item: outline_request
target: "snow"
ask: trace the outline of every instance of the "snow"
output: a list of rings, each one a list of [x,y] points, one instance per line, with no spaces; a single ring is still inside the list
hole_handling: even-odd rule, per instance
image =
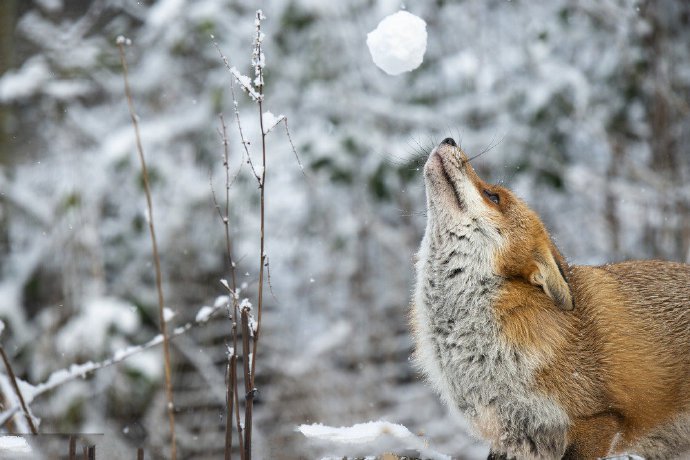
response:
[[[252,305],[251,301],[247,298],[243,298],[240,303],[239,306],[240,310],[244,309],[246,308],[251,310],[252,309]]]
[[[148,16],[148,21],[151,26],[156,27],[160,27],[170,23],[180,14],[184,6],[184,0],[162,0],[157,2],[152,6]]]
[[[0,436],[0,454],[2,454],[2,458],[5,458],[4,455],[10,453],[31,453],[32,451],[27,441],[23,437],[17,436]]]
[[[216,311],[216,308],[213,308],[209,306],[202,306],[198,311],[196,315],[195,320],[197,322],[203,322],[208,321],[212,313]]]
[[[132,43],[131,39],[124,37],[126,36],[120,35],[116,38],[116,43],[117,45],[121,45],[130,46]]]
[[[175,312],[170,309],[166,307],[164,307],[163,312],[163,317],[165,322],[167,322],[171,320],[176,314],[176,312]]]
[[[669,118],[669,139],[679,150],[677,175],[668,175],[652,161],[654,145],[647,105],[657,88],[671,99],[690,82],[687,31],[664,18],[658,60],[665,78],[655,79],[656,71],[639,74],[639,61],[649,55],[647,30],[657,27],[624,2],[587,2],[587,8],[571,8],[571,2],[405,2],[410,11],[428,22],[427,50],[414,74],[391,77],[372,63],[365,35],[402,3],[376,0],[362,10],[320,0],[277,1],[265,26],[266,104],[261,110],[289,116],[295,146],[307,164],[325,163],[304,181],[281,132],[270,140],[266,211],[266,249],[271,255],[272,283],[278,303],[265,291],[263,351],[257,366],[276,376],[260,388],[266,403],[254,409],[266,443],[283,443],[286,458],[318,458],[333,452],[290,433],[308,406],[310,419],[343,426],[353,419],[403,421],[414,434],[422,429],[439,450],[475,460],[465,426],[454,421],[406,361],[413,345],[404,319],[412,280],[410,256],[417,248],[424,223],[424,191],[421,167],[425,149],[446,136],[460,139],[468,152],[476,153],[506,136],[500,145],[476,161],[492,181],[503,181],[538,209],[564,253],[575,262],[601,263],[619,257],[683,257],[673,244],[684,229],[677,205],[688,197],[687,117]],[[95,293],[132,301],[141,316],[158,317],[151,280],[149,235],[132,225],[143,218],[134,140],[113,39],[124,32],[137,45],[130,53],[130,82],[142,123],[142,140],[156,178],[154,201],[167,297],[180,300],[177,321],[185,309],[193,320],[202,304],[213,306],[216,293],[256,299],[258,221],[256,184],[247,166],[230,190],[233,248],[241,294],[210,281],[225,277],[223,229],[210,205],[209,166],[219,186],[224,173],[216,132],[218,111],[225,111],[233,166],[241,164],[243,146],[236,129],[228,83],[234,84],[246,139],[254,159],[260,154],[260,115],[208,42],[211,31],[249,85],[255,76],[248,58],[255,33],[253,8],[233,8],[233,2],[160,0],[153,2],[125,2],[122,12],[106,8],[106,15],[47,13],[29,2],[17,14],[15,67],[0,77],[0,93],[11,109],[7,163],[0,172],[2,226],[0,308],[7,327],[2,337],[31,382],[42,382],[53,370],[115,354],[126,361],[117,368],[135,365],[126,345],[157,334],[154,322],[142,323],[132,335],[112,322],[100,349],[91,349],[76,336],[67,349],[55,342],[65,328],[74,334],[74,319],[89,331],[85,304]],[[113,369],[45,393],[35,409],[60,419],[53,407],[78,407],[74,415],[113,421],[105,403],[71,405],[75,386],[84,394],[114,394],[126,401],[140,389]],[[608,187],[619,197],[620,242],[611,238],[605,205]],[[626,153],[615,179],[605,175],[613,161],[612,143]],[[141,367],[162,372],[160,349],[153,349]],[[539,181],[543,170],[565,179],[558,190]],[[368,184],[379,178],[390,197],[374,200]],[[208,329],[229,331],[224,308]],[[342,362],[357,366],[356,386]],[[80,206],[64,207],[70,196],[79,196]],[[572,21],[565,25],[560,14],[567,10]],[[152,398],[139,410],[151,412]],[[372,455],[365,445],[357,455]]]
[[[269,111],[265,111],[262,116],[263,126],[263,130],[264,134],[268,133],[279,123],[285,119],[285,116],[281,114],[276,116]]]
[[[140,325],[140,319],[136,311],[136,307],[130,303],[114,297],[96,297],[85,302],[82,311],[70,319],[66,326],[61,329],[56,338],[57,348],[64,353],[76,354],[87,348],[91,352],[105,351],[108,336],[114,331],[119,331],[126,334],[134,333]]]
[[[376,421],[356,424],[348,427],[341,427],[337,428],[320,424],[304,425],[299,425],[298,430],[307,437],[345,443],[367,443],[372,441],[383,435],[391,435],[395,437],[404,438],[412,435],[407,428],[401,425],[383,421]]]
[[[214,308],[218,308],[222,307],[227,306],[230,300],[230,297],[226,295],[221,295],[216,298],[214,302]]]
[[[17,71],[9,71],[0,78],[0,102],[9,102],[27,98],[39,92],[42,87],[51,77],[49,68],[44,59],[39,57],[30,59]]]
[[[427,45],[426,21],[406,11],[400,11],[386,17],[378,24],[377,28],[367,35],[367,44],[373,60],[377,66],[390,75],[396,75],[416,69],[423,61]]]
[[[451,460],[450,456],[438,453],[427,447],[427,442],[409,431],[405,426],[384,421],[372,421],[358,424],[347,427],[333,427],[320,424],[300,425],[296,429],[308,438],[347,444],[367,444],[386,437],[395,438],[402,448],[418,449],[422,457],[437,460]]]
[[[233,75],[244,91],[246,91],[254,101],[261,99],[260,95],[253,87],[251,78],[245,75],[240,72],[234,66],[230,68],[231,75]]]

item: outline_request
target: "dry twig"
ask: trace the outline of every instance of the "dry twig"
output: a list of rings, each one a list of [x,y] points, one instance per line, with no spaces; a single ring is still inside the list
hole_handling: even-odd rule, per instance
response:
[[[230,460],[232,448],[232,427],[233,407],[236,413],[237,427],[241,456],[244,460],[244,454],[242,434],[242,429],[240,423],[239,408],[237,392],[237,377],[235,369],[237,358],[237,328],[238,300],[236,276],[236,264],[232,256],[232,242],[230,237],[229,218],[229,194],[230,188],[239,173],[239,168],[233,179],[230,179],[229,156],[229,149],[226,124],[222,112],[219,116],[221,125],[219,132],[223,145],[223,163],[225,170],[225,208],[223,213],[216,197],[212,184],[211,185],[212,197],[225,231],[226,254],[231,274],[231,288],[229,294],[228,308],[230,312],[231,326],[232,354],[229,359],[226,386],[227,386],[226,399],[227,410],[226,417],[225,450],[225,459]]]
[[[32,434],[37,435],[38,431],[35,425],[32,417],[29,412],[21,391],[18,385],[17,380],[12,368],[8,357],[5,352],[4,347],[0,346],[0,354],[4,363],[10,382],[12,385],[19,401],[27,422],[31,430]]]
[[[155,270],[158,300],[160,329],[163,337],[165,384],[167,401],[167,407],[171,436],[171,460],[176,460],[177,452],[176,446],[175,425],[173,393],[171,375],[170,352],[169,340],[164,312],[164,298],[162,288],[162,276],[154,223],[153,208],[147,168],[142,145],[138,121],[128,81],[128,69],[125,54],[124,47],[129,41],[121,36],[117,39],[123,71],[124,87],[125,93],[135,134],[137,151],[139,156],[142,173],[148,213],[148,223],[151,239]]]

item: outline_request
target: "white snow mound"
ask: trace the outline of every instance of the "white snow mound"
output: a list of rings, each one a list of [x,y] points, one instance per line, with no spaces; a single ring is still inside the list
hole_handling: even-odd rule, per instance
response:
[[[430,448],[426,440],[410,432],[405,426],[385,421],[373,421],[360,423],[347,427],[331,427],[320,424],[300,425],[296,429],[308,438],[347,444],[368,444],[386,438],[393,439],[398,447],[418,450],[421,457],[433,460],[451,460],[450,456],[438,452]]]
[[[424,20],[406,11],[400,11],[384,18],[375,29],[367,35],[367,44],[373,60],[377,66],[390,75],[397,75],[417,68],[422,63],[427,44],[426,24]]]
[[[0,452],[3,452],[2,458],[8,458],[3,454],[12,453],[31,453],[32,451],[27,441],[23,437],[17,436],[0,436]]]

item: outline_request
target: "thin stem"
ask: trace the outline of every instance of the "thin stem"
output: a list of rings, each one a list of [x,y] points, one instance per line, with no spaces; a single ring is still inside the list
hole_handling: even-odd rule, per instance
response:
[[[222,112],[219,116],[221,125],[220,133],[223,145],[223,163],[225,170],[225,213],[223,214],[212,187],[211,187],[214,203],[225,229],[226,253],[231,275],[232,291],[230,295],[232,299],[231,328],[231,336],[233,344],[233,351],[229,364],[232,369],[228,369],[227,391],[228,409],[226,416],[226,436],[225,459],[229,460],[231,456],[232,442],[232,426],[233,406],[235,406],[237,422],[238,437],[240,446],[241,458],[244,459],[242,432],[239,416],[239,404],[232,404],[237,398],[233,395],[237,393],[237,374],[235,368],[237,364],[237,319],[238,303],[236,273],[236,265],[232,257],[232,244],[229,227],[229,191],[234,180],[230,180],[229,157],[229,145],[226,124]]]
[[[236,276],[235,263],[232,257],[232,242],[230,237],[229,222],[229,193],[232,183],[230,178],[229,161],[229,144],[227,134],[227,130],[223,114],[219,114],[222,130],[222,139],[224,150],[223,163],[225,170],[226,179],[225,184],[225,215],[220,217],[224,225],[225,231],[226,253],[228,261],[230,267],[231,279],[233,291],[236,291]],[[236,297],[235,292],[232,293],[233,300],[236,301]]]
[[[4,348],[0,345],[0,353],[4,362],[5,367],[10,381],[18,398],[25,416],[27,422],[31,430],[32,434],[37,435],[38,431],[29,412],[21,391],[19,387],[14,373],[9,360],[5,352]]]
[[[142,172],[148,212],[148,221],[154,260],[159,311],[159,319],[160,327],[163,338],[165,381],[168,414],[171,436],[171,460],[176,460],[177,452],[176,446],[175,425],[173,393],[171,376],[170,349],[166,322],[164,316],[164,299],[162,287],[162,276],[154,223],[153,209],[148,172],[144,156],[137,116],[135,110],[128,80],[128,69],[124,49],[124,40],[118,40],[121,62],[123,69],[124,87],[131,118],[135,133],[136,145]]]
[[[255,356],[250,357],[249,344],[250,331],[249,324],[249,308],[243,308],[241,312],[242,335],[243,349],[243,361],[245,392],[245,435],[244,444],[245,460],[251,460],[251,436],[252,432],[251,427],[253,402],[252,379],[250,373],[250,360],[253,363]]]
[[[228,362],[226,374],[227,383],[226,384],[226,415],[225,446],[225,460],[231,460],[232,456],[232,418],[234,414],[234,380],[233,378],[235,373],[234,352]]]
[[[244,441],[243,436],[243,432],[241,424],[240,416],[239,397],[239,392],[237,382],[237,353],[235,348],[233,369],[234,369],[233,381],[235,382],[234,387],[234,400],[236,420],[239,441],[240,455],[242,460],[245,460]],[[235,329],[235,337],[236,335],[236,322],[233,326]],[[235,314],[235,319],[237,316]]]
[[[233,78],[230,79],[230,87],[233,103],[233,109],[240,136],[240,139],[249,164],[253,174],[258,181],[260,180],[260,176],[256,171],[249,152],[249,148],[250,142],[245,137],[243,131],[238,107],[238,103],[234,89],[233,79],[237,79],[238,83],[242,84],[238,78],[238,74],[230,66],[228,59],[222,52],[214,38],[213,43],[226,67],[231,73]]]

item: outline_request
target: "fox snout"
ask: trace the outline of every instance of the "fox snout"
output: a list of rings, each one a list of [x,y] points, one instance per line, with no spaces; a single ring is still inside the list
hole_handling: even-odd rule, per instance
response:
[[[455,141],[450,137],[443,140],[431,153],[425,165],[424,171],[427,177],[434,176],[439,174],[444,175],[450,175],[450,171],[454,169],[460,171],[464,168],[464,164],[467,160],[467,157],[457,145]]]

